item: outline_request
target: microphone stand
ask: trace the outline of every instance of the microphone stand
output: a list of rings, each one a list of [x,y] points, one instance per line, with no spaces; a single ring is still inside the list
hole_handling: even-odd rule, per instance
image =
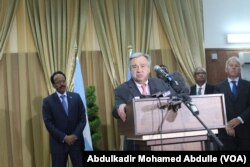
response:
[[[223,144],[219,139],[205,124],[198,116],[199,112],[195,105],[190,102],[186,100],[182,100],[185,105],[191,112],[202,125],[207,131],[209,133],[207,134],[209,139],[212,137],[213,141],[215,141],[218,146],[222,147],[223,145]]]
[[[180,87],[179,83],[173,78],[168,74],[168,72],[163,69],[158,65],[157,64],[154,68],[156,72],[163,76],[163,80],[170,86],[177,95],[177,96],[181,97],[180,99],[192,113],[203,126],[207,131],[208,133],[208,137],[213,139],[217,144],[218,145],[221,147],[223,146],[223,144],[218,138],[203,122],[198,116],[199,112],[198,110],[194,104],[193,105],[189,96],[185,95],[185,93],[182,87]],[[184,93],[183,95],[179,94],[183,92]]]

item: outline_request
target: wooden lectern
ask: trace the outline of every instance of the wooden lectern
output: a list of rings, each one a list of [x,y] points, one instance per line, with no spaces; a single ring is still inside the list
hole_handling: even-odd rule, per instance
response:
[[[182,103],[180,109],[176,112],[166,109],[170,99],[167,97],[162,98],[155,98],[133,99],[127,106],[126,110],[127,114],[127,119],[125,123],[118,119],[118,128],[120,135],[126,136],[129,140],[133,140],[139,146],[139,150],[207,150],[204,143],[208,140],[207,131],[204,127],[187,107]],[[199,110],[198,116],[211,131],[216,134],[218,133],[218,128],[224,128],[226,124],[226,113],[224,99],[224,94],[213,94],[211,95],[207,95],[191,96],[193,102]]]

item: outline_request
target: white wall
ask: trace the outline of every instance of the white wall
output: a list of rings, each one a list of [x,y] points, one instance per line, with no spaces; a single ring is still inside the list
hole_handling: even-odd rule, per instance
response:
[[[250,33],[250,0],[203,0],[204,23],[205,43],[205,48],[249,48],[250,44],[228,44],[226,41],[226,34],[231,33]]]

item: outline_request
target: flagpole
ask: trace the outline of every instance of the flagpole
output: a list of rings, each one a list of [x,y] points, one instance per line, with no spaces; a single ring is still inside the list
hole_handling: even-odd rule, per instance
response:
[[[77,42],[75,40],[74,47],[75,54],[74,57],[74,61],[75,67],[76,67],[76,63],[78,56],[78,49]],[[76,68],[75,68],[75,69],[76,69]]]
[[[76,42],[74,46],[75,54],[75,69],[74,74],[75,72],[74,81],[74,92],[78,93],[80,96],[83,102],[85,109],[86,120],[86,124],[83,131],[83,135],[85,148],[85,151],[93,151],[93,148],[91,134],[88,118],[87,105],[85,91],[83,75],[82,74],[80,62],[78,56],[78,50]]]
[[[128,66],[129,64],[130,58],[134,52],[132,47],[130,44],[128,47]],[[130,80],[131,78],[130,67],[128,67],[127,72],[127,76],[126,80]]]

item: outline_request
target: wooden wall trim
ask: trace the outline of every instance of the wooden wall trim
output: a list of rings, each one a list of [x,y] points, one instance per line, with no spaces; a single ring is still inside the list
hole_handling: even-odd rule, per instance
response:
[[[208,48],[210,49],[205,49],[206,58],[206,62],[207,76],[208,83],[215,84],[225,79],[226,78],[225,69],[225,63],[228,58],[232,56],[238,56],[240,52],[250,52],[250,48]],[[217,54],[218,59],[212,59],[212,54]]]

